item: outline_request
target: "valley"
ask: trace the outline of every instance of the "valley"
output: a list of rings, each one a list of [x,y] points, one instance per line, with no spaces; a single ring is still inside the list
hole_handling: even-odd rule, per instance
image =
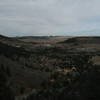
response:
[[[13,93],[13,95],[15,98],[15,100],[23,100],[23,98],[26,100],[44,100],[46,97],[46,100],[52,99],[53,100],[61,100],[61,98],[65,98],[64,99],[73,97],[78,98],[77,100],[81,100],[79,99],[83,96],[85,97],[86,94],[84,92],[89,83],[92,81],[90,77],[95,76],[95,74],[98,74],[98,78],[99,80],[100,62],[100,37],[49,37],[45,37],[47,36],[41,37],[30,37],[32,36],[26,37],[8,37],[0,35],[0,66],[1,72],[5,75],[7,79],[7,83]],[[78,87],[79,87],[84,89],[81,93]],[[68,95],[64,95],[65,92]],[[86,96],[86,100],[88,100],[87,96]],[[53,94],[57,93],[56,96]],[[97,72],[94,71],[97,70]],[[90,96],[92,96],[91,93]],[[88,75],[89,77],[86,76]],[[95,79],[94,77],[93,80]],[[80,82],[82,81],[83,83]]]

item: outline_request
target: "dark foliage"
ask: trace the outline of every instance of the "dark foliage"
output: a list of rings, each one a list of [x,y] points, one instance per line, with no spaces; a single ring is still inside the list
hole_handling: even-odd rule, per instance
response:
[[[11,90],[10,86],[8,84],[8,80],[7,77],[8,79],[7,74],[11,74],[8,72],[8,68],[6,73],[6,71],[5,71],[3,67],[5,66],[1,65],[3,66],[0,68],[0,100],[14,100],[14,96],[12,91]]]
[[[42,85],[42,89],[35,94],[36,93],[31,94],[27,99],[28,100],[99,100],[100,98],[100,84],[99,86],[100,82],[100,67],[98,70],[98,67],[94,65],[93,64],[91,60],[91,56],[85,55],[86,54],[81,54],[76,56],[72,57],[74,58],[70,58],[71,60],[71,62],[75,68],[76,68],[79,73],[78,76],[76,72],[76,71],[70,72],[72,73],[67,74],[69,73],[66,74],[55,72],[48,81],[43,83]],[[76,74],[76,76],[74,75],[73,74],[73,73]],[[52,80],[54,81],[51,81]]]

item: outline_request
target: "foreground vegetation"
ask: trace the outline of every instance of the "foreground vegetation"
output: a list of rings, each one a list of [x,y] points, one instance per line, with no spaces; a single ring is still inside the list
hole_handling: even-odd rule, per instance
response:
[[[100,81],[100,65],[95,63],[94,62],[93,58],[97,56],[100,58],[100,51],[96,49],[91,50],[91,48],[87,49],[83,48],[79,48],[80,45],[77,43],[72,43],[73,39],[67,41],[67,46],[66,44],[66,40],[63,44],[47,45],[41,44],[43,45],[38,44],[34,44],[34,45],[30,43],[21,42],[17,40],[16,41],[8,38],[2,37],[1,36],[0,43],[0,100],[63,100],[95,100],[99,99],[100,91],[100,85],[99,87]]]
[[[99,66],[94,65],[91,60],[91,56],[87,55],[86,55],[83,53],[80,54],[75,56],[71,58],[70,56],[70,62],[72,66],[72,70],[66,73],[62,72],[55,72],[53,73],[48,81],[43,83],[42,86],[41,90],[36,92],[36,93],[31,94],[28,98],[27,96],[27,100],[63,100],[61,99],[66,100],[98,100],[100,97],[100,70]]]

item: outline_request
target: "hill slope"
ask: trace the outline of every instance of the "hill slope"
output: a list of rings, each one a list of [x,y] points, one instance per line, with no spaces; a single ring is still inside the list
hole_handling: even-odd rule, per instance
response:
[[[71,38],[62,42],[63,43],[75,43],[82,44],[80,43],[84,44],[86,43],[87,44],[99,44],[100,42],[100,37],[73,37],[75,38]]]

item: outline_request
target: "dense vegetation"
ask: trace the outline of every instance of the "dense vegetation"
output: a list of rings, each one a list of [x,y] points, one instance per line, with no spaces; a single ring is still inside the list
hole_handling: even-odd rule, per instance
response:
[[[62,73],[56,72],[53,73],[48,81],[43,83],[42,86],[41,90],[36,93],[31,94],[27,99],[28,100],[59,100],[95,100],[100,99],[100,95],[99,97],[100,91],[100,72],[100,68],[97,68],[100,66],[93,65],[93,64],[90,58],[92,57],[90,56],[82,53],[80,54],[75,56],[71,58],[70,56],[71,61],[70,59],[73,68],[71,69],[73,70],[68,73],[60,72]]]
[[[8,78],[9,78],[11,74],[10,75],[10,71],[8,67],[6,68],[2,65],[1,64],[0,73],[0,100],[14,100],[14,95],[10,85],[9,84]]]
[[[6,42],[5,39],[0,40],[0,100],[52,100],[94,100],[99,99],[100,91],[100,85],[99,87],[100,81],[100,65],[96,65],[93,61],[93,57],[98,55],[100,58],[99,52],[82,51],[81,48],[77,50],[76,48],[78,44],[77,43],[76,38],[75,40],[71,39],[66,42],[68,42],[67,46],[66,44],[56,44],[52,46],[45,46],[37,44],[32,46],[32,47],[29,45],[27,45],[31,43],[24,44],[26,43],[18,41],[12,42],[8,37]],[[71,43],[74,42],[74,44],[68,44]],[[84,39],[83,37],[82,40]]]

